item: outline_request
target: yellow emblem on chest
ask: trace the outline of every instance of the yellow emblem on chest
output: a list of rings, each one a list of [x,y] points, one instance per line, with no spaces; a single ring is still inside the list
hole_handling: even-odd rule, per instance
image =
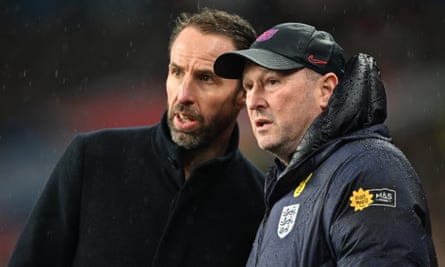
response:
[[[296,188],[293,194],[294,199],[295,198],[299,196],[301,194],[309,180],[311,179],[312,175],[312,173],[310,173],[304,180],[300,182],[300,183]]]

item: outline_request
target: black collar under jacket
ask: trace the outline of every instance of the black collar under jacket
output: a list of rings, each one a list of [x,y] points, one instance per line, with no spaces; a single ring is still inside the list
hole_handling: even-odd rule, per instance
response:
[[[288,166],[280,173],[273,166],[269,171],[266,186],[266,201],[269,208],[294,185],[298,183],[320,164],[344,142],[348,142],[360,136],[365,137],[360,133],[354,137],[345,137],[352,133],[376,124],[382,124],[386,118],[386,94],[375,59],[367,54],[359,53],[351,58],[347,63],[345,74],[335,89],[329,101],[328,107],[317,117],[306,132],[292,156]],[[390,138],[385,126],[381,138]],[[370,133],[379,139],[379,133]],[[328,145],[331,149],[325,149]]]
[[[153,143],[156,146],[152,148],[162,161],[166,170],[171,173],[170,177],[175,177],[172,181],[172,186],[176,186],[175,190],[177,191],[185,182],[185,176],[181,160],[181,154],[184,150],[172,141],[170,131],[167,122],[167,111],[165,111],[161,120],[160,126],[156,129],[157,131],[154,136],[155,140]],[[239,144],[239,126],[236,124],[234,129],[225,155],[220,157],[209,160],[196,167],[191,173],[187,184],[195,184],[197,177],[194,173],[212,173],[213,179],[217,178],[218,174],[222,174],[222,172],[229,162],[235,158],[236,154],[240,153],[238,148]],[[211,179],[206,179],[207,182],[211,182]]]

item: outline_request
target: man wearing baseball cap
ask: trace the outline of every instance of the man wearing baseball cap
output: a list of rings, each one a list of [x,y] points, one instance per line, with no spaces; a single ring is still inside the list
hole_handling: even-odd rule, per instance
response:
[[[242,78],[242,84],[246,94],[246,105],[252,129],[259,146],[277,157],[268,174],[265,193],[266,213],[258,231],[247,266],[437,266],[437,260],[431,234],[431,224],[426,200],[419,177],[403,153],[392,144],[389,130],[384,124],[386,117],[386,95],[376,62],[371,56],[359,53],[345,63],[342,47],[337,44],[331,34],[302,23],[285,23],[277,25],[261,34],[248,49],[225,53],[217,58],[214,65],[215,74],[225,78]]]

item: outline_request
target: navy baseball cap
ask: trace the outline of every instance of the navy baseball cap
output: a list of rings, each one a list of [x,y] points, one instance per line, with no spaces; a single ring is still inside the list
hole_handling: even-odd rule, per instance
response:
[[[335,73],[339,79],[343,76],[345,67],[344,52],[342,47],[336,43],[332,35],[324,31],[317,30],[314,26],[301,23],[284,23],[275,26],[261,34],[251,46],[247,49],[224,53],[217,58],[214,65],[214,70],[217,75],[224,78],[233,79],[238,79],[242,77],[245,61],[247,59],[263,67],[268,69],[281,71],[299,69],[305,67],[309,68],[321,74],[325,74],[329,72]]]

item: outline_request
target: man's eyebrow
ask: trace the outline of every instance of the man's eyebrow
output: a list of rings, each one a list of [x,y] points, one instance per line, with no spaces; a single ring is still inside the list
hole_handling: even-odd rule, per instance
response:
[[[203,75],[216,76],[216,75],[211,67],[202,67],[204,68],[199,68],[194,70],[195,75]],[[185,68],[173,62],[170,62],[168,66],[170,68],[179,69],[177,70],[182,70]]]
[[[212,70],[214,69],[206,68],[201,68],[203,69],[198,69],[197,68],[196,73],[200,74],[215,75],[214,71]]]
[[[181,67],[177,64],[173,62],[170,62],[168,66],[170,67],[168,68],[175,68],[182,69],[182,67]]]

